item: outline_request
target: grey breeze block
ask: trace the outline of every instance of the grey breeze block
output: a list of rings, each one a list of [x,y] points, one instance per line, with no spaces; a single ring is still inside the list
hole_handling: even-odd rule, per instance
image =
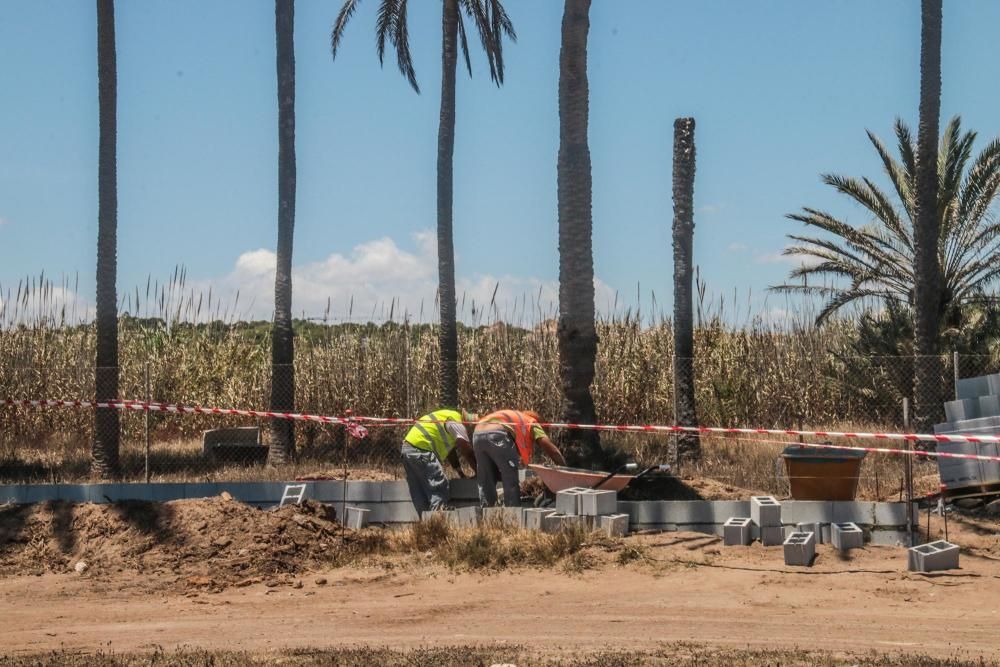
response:
[[[811,532],[793,532],[783,543],[785,565],[793,566],[811,566],[813,560],[815,556],[815,534]]]
[[[599,516],[600,526],[600,530],[605,533],[608,537],[623,537],[627,535],[629,531],[629,514],[612,514]]]
[[[579,494],[579,514],[594,517],[613,514],[617,512],[617,492],[609,490],[588,489]]]
[[[572,487],[557,492],[556,497],[556,509],[560,514],[569,515],[573,515],[580,514],[581,504],[580,495],[588,490],[582,487]]]
[[[520,507],[495,506],[483,508],[483,521],[510,527],[523,527],[524,515],[524,510]]]
[[[723,526],[724,545],[728,546],[749,545],[753,540],[751,522],[751,518],[740,518],[734,517],[728,519]]]
[[[781,526],[781,506],[779,502],[771,496],[752,496],[750,508],[751,512],[751,518],[754,524],[761,527]]]
[[[862,548],[864,543],[864,534],[861,528],[852,522],[847,523],[837,523],[831,524],[831,541],[834,547],[841,551],[845,551],[856,548]]]
[[[524,527],[529,530],[534,530],[539,531],[543,530],[543,522],[544,518],[556,513],[556,509],[546,508],[527,508],[523,510],[524,523]]]
[[[568,515],[557,513],[551,513],[542,517],[541,528],[542,532],[549,533],[556,533],[562,530],[564,526],[564,522],[568,517]]]
[[[784,528],[780,525],[776,526],[754,526],[755,530],[763,546],[778,546],[783,544],[785,537]]]
[[[357,507],[346,506],[345,526],[354,529],[360,529],[367,526],[369,517],[371,510]]]
[[[478,526],[483,514],[482,508],[478,506],[468,506],[455,509],[452,514],[455,524],[460,527],[469,527],[474,528]]]
[[[908,570],[918,572],[929,572],[941,570],[957,569],[959,565],[959,547],[943,540],[913,547],[908,550]]]

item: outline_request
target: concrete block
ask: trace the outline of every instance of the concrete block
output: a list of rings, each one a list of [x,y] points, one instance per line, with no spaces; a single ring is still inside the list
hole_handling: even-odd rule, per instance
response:
[[[420,517],[411,502],[406,501],[400,502],[372,503],[359,503],[348,505],[348,507],[355,506],[372,510],[368,517],[369,523],[390,524],[416,523]],[[348,514],[346,510],[341,516]]]
[[[627,535],[629,531],[629,516],[626,514],[612,514],[599,517],[599,529],[609,537],[623,537]]]
[[[385,481],[380,483],[381,492],[380,499],[383,502],[393,502],[412,501],[408,485],[405,480],[397,480],[395,481]]]
[[[514,507],[497,506],[483,508],[483,522],[504,527],[513,527],[522,528],[524,519],[523,516],[524,509],[520,507]]]
[[[992,416],[990,415],[981,415],[979,411],[980,405],[980,397],[975,397],[944,402],[945,417],[948,422],[956,422],[960,421],[980,418],[982,416]]]
[[[997,395],[981,396],[978,401],[978,417],[995,417],[1000,416],[1000,396]]]
[[[569,516],[559,513],[551,513],[542,517],[541,530],[546,533],[556,533],[562,530],[564,525],[564,520]]]
[[[847,523],[835,523],[831,525],[831,540],[833,547],[841,551],[845,551],[857,548],[862,548],[864,543],[864,532],[854,523]]]
[[[989,376],[978,376],[969,378],[959,379],[957,382],[956,391],[958,399],[975,399],[981,396],[999,392],[991,392],[990,381]]]
[[[880,502],[875,504],[874,509],[874,524],[880,526],[906,526],[906,503],[892,502]],[[918,508],[916,502],[913,505],[913,516],[918,517]]]
[[[559,513],[567,515],[573,515],[580,514],[581,506],[580,495],[588,490],[582,487],[573,487],[557,492],[556,497],[556,508]]]
[[[344,522],[345,527],[353,529],[361,529],[367,526],[371,510],[357,507],[348,506],[346,509],[346,516]]]
[[[879,530],[865,531],[863,527],[862,530],[865,534],[865,539],[874,545],[884,546],[905,547],[911,546],[908,532],[899,530]]]
[[[784,528],[780,526],[757,526],[759,538],[763,546],[775,546],[782,545],[785,539]]]
[[[13,496],[20,499],[14,502],[27,503],[31,503],[46,502],[61,499],[60,493],[63,487],[61,485],[47,484],[39,485],[13,485],[18,489]]]
[[[809,522],[800,522],[795,525],[795,530],[792,532],[799,532],[803,533],[807,532],[818,533],[817,525],[821,526],[821,523]]]
[[[994,395],[1000,395],[1000,373],[996,373],[987,376],[988,393]]]
[[[752,496],[750,502],[750,510],[751,518],[754,524],[760,527],[764,527],[781,526],[782,521],[781,510],[781,505],[776,499],[771,496]]]
[[[617,513],[617,492],[609,490],[602,490],[588,489],[579,495],[580,508],[578,513],[588,516],[595,517]]]
[[[875,523],[875,507],[876,503],[872,502],[852,501],[832,501],[833,513],[830,523],[843,523],[850,522],[867,525],[871,525]]]
[[[573,529],[579,529],[588,532],[595,530],[598,525],[598,517],[586,515],[567,515],[562,518],[562,527],[564,530]]]
[[[370,481],[348,481],[347,486],[347,502],[363,502],[370,503],[382,502],[382,482]]]
[[[90,495],[88,489],[89,485],[75,484],[69,484],[65,485],[58,485],[58,499],[67,502],[80,503],[89,502]],[[177,486],[183,488],[183,483]]]
[[[717,524],[721,526],[728,517],[750,516],[750,503],[746,501],[622,501],[618,505],[618,512],[629,513],[632,525],[642,525],[648,527],[669,524]]]
[[[474,528],[478,526],[482,518],[482,508],[478,506],[459,507],[454,512],[454,517],[459,527]]]
[[[828,522],[832,520],[832,501],[807,501],[787,500],[781,502],[781,520],[783,524],[795,525],[801,523]]]
[[[343,502],[344,498],[344,482],[340,480],[326,480],[313,482],[313,494],[311,497],[321,502],[333,503],[336,502]]]
[[[525,508],[523,511],[524,523],[524,527],[529,530],[542,530],[544,517],[555,514],[557,510],[549,508]]]
[[[723,533],[724,543],[726,546],[749,545],[752,541],[752,522],[750,518],[736,518],[734,517],[727,520],[723,526]]]
[[[919,572],[929,572],[941,570],[955,569],[959,568],[959,546],[941,540],[934,542],[913,547],[908,550],[908,570]]]
[[[30,487],[19,485],[0,485],[0,505],[9,503],[14,504],[24,504],[24,499],[23,490]]]
[[[185,496],[185,484],[179,483],[150,483],[149,490],[150,500],[156,502],[166,502],[187,497]]]
[[[795,532],[785,540],[783,544],[785,564],[791,566],[811,566],[815,555],[815,537],[814,533],[808,532]]]

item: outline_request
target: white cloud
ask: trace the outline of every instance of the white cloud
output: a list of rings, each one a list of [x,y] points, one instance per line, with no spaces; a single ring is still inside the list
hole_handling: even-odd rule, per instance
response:
[[[733,242],[728,244],[726,248],[728,252],[738,253],[746,251],[748,249],[746,245],[742,243],[737,242]]]
[[[401,319],[405,312],[414,321],[436,319],[437,264],[436,239],[433,233],[426,231],[414,235],[412,248],[400,247],[393,238],[383,237],[357,245],[347,254],[334,253],[321,260],[295,265],[293,269],[293,315],[324,318],[329,303],[331,320],[384,320],[392,308],[394,319]],[[457,277],[456,285],[460,319],[467,321],[495,319],[533,321],[553,316],[557,311],[558,283],[530,277],[484,274]],[[211,291],[231,305],[239,291],[238,318],[270,319],[273,308],[275,253],[267,249],[256,249],[241,254],[230,272],[224,276],[189,282],[195,293]],[[615,291],[599,280],[594,280],[598,307],[613,302]]]
[[[8,219],[1,216],[0,217],[0,228],[9,224],[9,220]]]
[[[697,212],[703,214],[711,216],[712,215],[722,212],[726,207],[725,203],[716,203],[700,206],[702,207],[697,208]]]
[[[777,252],[754,252],[754,262],[758,264],[784,264],[796,267],[803,266],[815,266],[821,261],[810,255],[789,255],[779,251]]]

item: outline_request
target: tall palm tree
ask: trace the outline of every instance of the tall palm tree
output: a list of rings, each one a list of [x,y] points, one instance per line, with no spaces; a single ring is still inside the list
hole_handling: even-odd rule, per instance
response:
[[[564,398],[564,419],[571,423],[596,423],[596,413],[591,387],[594,378],[597,344],[592,236],[592,175],[588,136],[589,110],[589,88],[587,72],[587,43],[590,24],[589,17],[591,0],[565,0],[561,31],[559,98],[560,141],[557,164],[558,223],[559,231],[559,314],[558,335],[561,381]],[[583,430],[570,434],[573,440],[582,444],[595,456],[600,448],[596,431]]]
[[[693,197],[695,170],[695,143],[694,138],[695,122],[694,118],[677,118],[674,123],[673,169],[673,191],[674,211],[673,234],[674,284],[674,387],[676,394],[677,424],[687,426],[697,426],[694,377],[693,304],[693,236],[694,232]],[[700,455],[700,444],[698,436],[693,434],[684,434],[678,437],[678,459],[697,459]]]
[[[274,322],[272,328],[272,377],[270,403],[272,411],[285,412],[294,410],[294,351],[292,313],[292,261],[296,195],[295,114],[294,0],[275,0],[276,57],[278,116],[278,233],[276,257]],[[293,421],[271,420],[269,452],[269,462],[282,463],[294,456],[295,446]]]
[[[116,279],[117,257],[116,109],[117,105],[117,83],[114,0],[97,0],[99,117],[98,218],[97,268],[96,283],[96,360],[95,397],[98,402],[118,399],[119,382]],[[95,412],[95,428],[92,454],[94,471],[103,478],[116,477],[119,473],[119,444],[120,432],[118,410],[111,408],[98,408]]]
[[[939,218],[937,214],[938,181],[936,148],[939,126],[941,83],[942,0],[922,0],[919,122],[916,163],[915,262],[914,408],[917,428],[928,429],[940,408],[940,359],[936,357],[938,353],[939,281],[940,268],[938,258]]]
[[[892,307],[916,312],[919,306],[916,286],[920,280],[918,234],[918,151],[910,129],[898,118],[895,125],[899,159],[893,157],[878,137],[868,132],[898,201],[868,178],[859,179],[826,174],[821,180],[860,205],[870,217],[870,223],[854,227],[824,211],[808,208],[786,217],[826,233],[826,236],[788,235],[794,242],[784,253],[808,260],[790,273],[790,280],[815,279],[814,284],[790,282],[774,289],[822,296],[826,301],[816,320],[821,323],[846,306],[876,300]],[[1000,278],[1000,221],[989,212],[1000,194],[1000,138],[992,139],[973,160],[972,147],[977,134],[962,129],[960,117],[953,117],[946,127],[934,155],[936,177],[932,228],[938,231],[933,264],[940,272],[930,299],[935,308],[931,314],[933,349],[937,348],[943,329],[961,327],[969,312],[966,306],[987,300]]]
[[[453,163],[456,109],[456,71],[459,45],[470,77],[472,71],[463,13],[476,27],[489,64],[491,79],[499,86],[503,84],[504,72],[502,40],[505,36],[516,42],[514,27],[500,0],[443,0],[442,29],[442,82],[438,139],[437,224],[440,312],[441,406],[457,407],[459,378],[456,309],[455,267],[453,243]],[[383,63],[387,40],[396,49],[398,67],[415,91],[420,93],[408,40],[408,0],[381,0],[376,23],[376,42],[379,61]],[[331,50],[335,59],[347,24],[361,0],[345,0],[331,32]]]

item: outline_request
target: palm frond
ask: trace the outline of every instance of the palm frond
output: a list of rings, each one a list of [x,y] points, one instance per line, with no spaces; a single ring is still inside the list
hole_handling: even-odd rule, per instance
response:
[[[906,167],[902,165],[892,157],[879,138],[872,131],[867,131],[867,135],[881,158],[887,175],[892,183],[897,194],[910,221],[911,230],[914,213],[914,191],[911,174],[907,172]]]
[[[470,79],[472,75],[471,63],[466,33],[462,12],[457,12],[457,18],[458,32],[460,47],[462,52]]]
[[[490,70],[491,79],[499,86],[503,75],[497,72],[497,48],[494,41],[491,23],[486,5],[484,0],[459,0],[460,6],[474,23],[480,36],[481,45],[486,55]]]
[[[395,23],[395,30],[393,36],[393,41],[397,54],[397,63],[400,71],[408,80],[415,92],[421,93],[417,81],[408,39],[408,32],[407,9],[408,0],[394,0],[398,2]]]
[[[345,0],[331,30],[331,50],[332,58],[336,58],[337,52],[345,30],[346,26],[360,4],[360,0]]]
[[[376,22],[376,49],[380,65],[384,65],[384,56],[387,42],[393,42],[395,38],[396,26],[398,19],[399,0],[382,0],[377,13]]]

